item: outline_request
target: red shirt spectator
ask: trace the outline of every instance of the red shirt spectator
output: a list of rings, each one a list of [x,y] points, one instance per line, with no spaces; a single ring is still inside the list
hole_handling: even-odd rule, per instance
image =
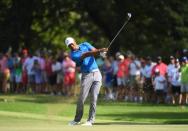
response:
[[[152,76],[154,76],[156,68],[157,69],[160,71],[160,75],[164,76],[165,77],[166,77],[167,69],[167,65],[166,64],[162,62],[162,58],[160,57],[161,56],[157,57],[157,64],[153,67],[152,72]]]
[[[125,76],[125,72],[126,70],[125,65],[124,56],[122,55],[120,55],[119,58],[118,68],[117,75],[118,78],[123,78]]]
[[[128,76],[129,74],[129,66],[131,62],[131,59],[127,58],[124,60],[125,72],[125,76]]]

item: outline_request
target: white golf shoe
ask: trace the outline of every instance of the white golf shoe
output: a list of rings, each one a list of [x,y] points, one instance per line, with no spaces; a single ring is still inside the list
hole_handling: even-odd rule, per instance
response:
[[[69,125],[70,126],[79,125],[80,123],[81,122],[77,122],[73,120],[74,121],[69,122],[68,126]]]
[[[92,122],[88,121],[83,124],[81,125],[84,126],[92,126]]]

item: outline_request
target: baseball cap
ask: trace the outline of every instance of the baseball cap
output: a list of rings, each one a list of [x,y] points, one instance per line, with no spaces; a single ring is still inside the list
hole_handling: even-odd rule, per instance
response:
[[[147,55],[146,60],[151,60],[151,58],[152,57],[148,56]]]
[[[70,37],[67,37],[65,40],[65,44],[68,46],[73,43],[75,42],[74,38]]]
[[[170,59],[174,59],[174,56],[170,56]]]
[[[120,60],[124,60],[124,56],[123,55],[119,55],[118,57]]]
[[[118,52],[114,55],[117,57],[119,57],[121,54],[122,53]]]
[[[186,62],[187,61],[187,57],[185,55],[182,59],[183,62]]]
[[[157,60],[162,60],[162,58],[163,57],[159,56],[158,55]]]

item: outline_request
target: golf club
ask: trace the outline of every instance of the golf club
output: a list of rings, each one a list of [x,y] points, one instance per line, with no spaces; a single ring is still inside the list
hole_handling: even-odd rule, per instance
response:
[[[112,44],[117,37],[125,26],[125,24],[126,26],[129,21],[132,15],[130,14],[132,13],[127,13],[128,18],[124,23],[115,36],[112,40],[107,48],[109,49]],[[103,57],[106,57],[107,52],[101,52],[101,54],[99,54]]]

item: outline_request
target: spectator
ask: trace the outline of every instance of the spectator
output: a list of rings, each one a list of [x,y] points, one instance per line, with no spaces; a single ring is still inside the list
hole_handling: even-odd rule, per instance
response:
[[[113,90],[114,94],[113,95],[115,98],[116,99],[117,94],[116,96],[117,92],[117,78],[118,64],[118,59],[119,55],[121,55],[118,51],[115,56],[115,60],[113,56],[109,57],[109,59],[112,64],[111,63],[112,68],[112,72],[113,78],[112,83],[113,81]]]
[[[32,55],[31,53],[30,55],[25,61],[22,68],[23,68],[24,71],[26,69],[28,81],[27,86],[27,92],[31,92],[30,91],[33,93],[37,92],[36,91],[35,86],[35,75],[33,70],[32,70],[34,63],[35,60],[37,60],[37,57]]]
[[[117,99],[122,99],[124,97],[125,89],[125,84],[126,86],[125,79],[125,71],[126,71],[125,67],[124,56],[123,55],[119,55],[118,58],[118,64],[117,79],[117,87],[118,85],[117,90],[117,97],[116,95]]]
[[[41,51],[39,57],[38,58],[38,62],[40,66],[41,72],[41,92],[45,93],[46,91],[47,93],[47,81],[48,83],[47,74],[45,68],[46,63],[45,59],[45,55],[44,52]]]
[[[62,65],[63,69],[64,81],[63,79],[64,83],[63,82],[64,86],[64,94],[70,96],[75,94],[71,93],[74,91],[72,91],[74,84],[75,86],[75,81],[76,73],[75,75],[76,67],[76,63],[70,59],[69,55],[66,51],[64,54],[64,59]]]
[[[27,49],[23,49],[21,58],[22,72],[22,84],[24,92],[26,92],[27,88],[28,78],[27,74],[28,76],[27,72],[27,69],[24,67],[23,66],[25,62],[28,58],[28,50]]]
[[[158,56],[157,59],[157,64],[153,67],[152,71],[152,75],[155,75],[155,70],[158,69],[160,73],[160,75],[164,76],[165,77],[166,77],[167,71],[167,65],[162,61],[162,57],[160,56]]]
[[[172,99],[172,86],[170,81],[172,77],[171,75],[173,74],[171,73],[173,69],[174,71],[175,67],[175,57],[174,56],[170,56],[170,62],[167,67],[167,96],[170,98],[168,99]],[[169,101],[171,102],[172,100]]]
[[[157,100],[156,102],[159,103],[164,103],[164,91],[166,80],[164,76],[162,75],[161,74],[159,69],[156,69],[155,72],[155,77],[153,83],[154,89],[156,94]]]
[[[181,79],[180,75],[181,77],[180,68],[179,60],[177,58],[175,61],[175,66],[174,68],[170,70],[169,75],[169,82],[171,86],[172,92],[172,103],[174,104],[178,104],[179,102],[180,88],[181,86],[180,77]]]
[[[103,77],[105,92],[105,100],[113,100],[114,98],[113,94],[112,93],[112,88],[113,84],[112,82],[113,78],[113,74],[112,70],[113,71],[111,63],[107,57],[104,61],[103,68],[102,67],[103,75],[105,77]]]
[[[15,64],[15,77],[16,89],[16,93],[20,93],[24,91],[22,85],[22,69],[21,60],[20,62]]]
[[[0,65],[1,69],[0,69],[2,73],[2,91],[3,93],[7,93],[8,91],[7,84],[9,83],[7,83],[9,78],[10,72],[7,66],[7,56],[6,56],[2,54],[0,54]]]
[[[10,72],[10,81],[9,79],[10,85],[10,92],[14,93],[16,88],[15,85],[16,87],[15,78],[15,66],[16,62],[15,64],[16,60],[15,62],[16,57],[14,53],[14,55],[12,58],[11,54],[8,54],[7,59],[7,67],[9,68]]]
[[[158,56],[157,59],[157,64],[153,67],[152,72],[152,77],[156,76],[155,75],[155,70],[158,69],[160,73],[160,75],[165,76],[163,77],[167,78],[167,65],[162,61],[162,57],[160,56]],[[164,88],[164,93],[165,93],[164,97],[165,95],[165,101],[167,102],[171,100],[168,100],[170,95],[169,96],[168,92],[169,94],[167,86],[167,80],[166,83],[164,84],[166,84]]]
[[[57,61],[59,60],[56,59],[52,59],[52,73],[53,75],[51,77],[51,86],[52,84],[51,91],[51,95],[57,94],[60,95],[61,94],[61,90],[57,87],[57,81],[58,83],[57,79],[57,76],[60,71],[61,73],[62,68],[61,70],[62,66],[61,68],[61,63]]]
[[[124,61],[125,71],[125,86],[124,91],[125,89],[124,93],[125,97],[124,98],[125,101],[128,101],[129,97],[129,93],[130,89],[129,84],[129,66],[131,62],[131,56],[129,52],[127,52],[126,57]]]
[[[41,90],[42,78],[42,71],[41,66],[38,59],[35,59],[33,65],[32,70],[34,74],[34,78],[35,88],[36,93],[41,93],[42,88]]]
[[[147,102],[152,102],[154,99],[154,92],[152,82],[152,69],[154,66],[155,65],[152,61],[150,56],[149,55],[146,59],[146,64],[143,69],[142,74],[142,75],[144,79],[143,92],[144,90],[144,101]]]
[[[46,88],[46,89],[48,93],[52,93],[53,94],[51,90],[53,88],[51,86],[53,85],[54,77],[52,70],[52,56],[48,54],[48,56],[46,56],[45,61],[45,70],[47,77],[48,83],[47,81]]]
[[[137,59],[135,55],[132,55],[131,60],[131,62],[129,66],[130,83],[130,97],[133,97],[129,99],[131,99],[131,101],[133,101],[137,102],[139,100],[138,96],[139,98],[139,93],[141,86],[140,87],[141,73],[141,69],[140,71],[141,67],[141,64],[139,60]]]
[[[181,85],[182,83],[181,88],[180,100],[179,104],[187,104],[188,100],[187,102],[188,96],[188,62],[187,57],[183,57],[182,60],[181,75]]]

